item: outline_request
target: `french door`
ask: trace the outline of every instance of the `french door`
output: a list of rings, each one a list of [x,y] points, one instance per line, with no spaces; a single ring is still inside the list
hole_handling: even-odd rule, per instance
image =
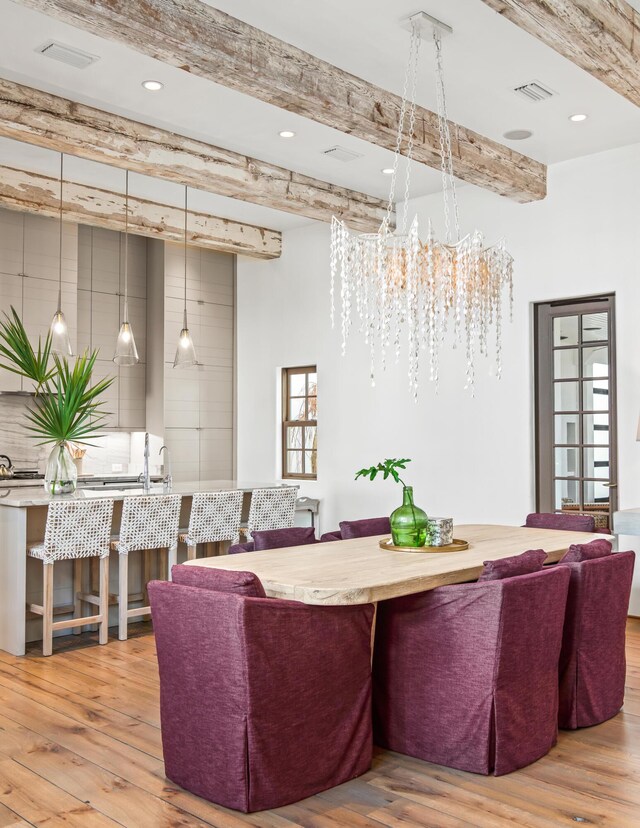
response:
[[[540,304],[535,307],[536,352],[536,399],[537,511],[595,515],[597,529],[611,526],[611,517],[617,506],[616,374],[615,357],[615,320],[614,295],[588,299]]]

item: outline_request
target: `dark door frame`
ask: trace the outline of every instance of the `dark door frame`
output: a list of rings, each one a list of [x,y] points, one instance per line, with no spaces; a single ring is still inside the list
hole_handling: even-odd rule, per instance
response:
[[[615,293],[549,302],[542,302],[534,304],[534,342],[535,446],[536,470],[535,479],[536,511],[556,512],[555,488],[554,431],[553,320],[558,317],[603,312],[608,312],[609,384],[609,514],[610,527],[613,513],[618,507],[617,413]],[[579,384],[580,437],[580,469],[583,470],[583,379]],[[579,343],[582,344],[582,331],[579,325]],[[581,481],[581,505],[584,490]]]

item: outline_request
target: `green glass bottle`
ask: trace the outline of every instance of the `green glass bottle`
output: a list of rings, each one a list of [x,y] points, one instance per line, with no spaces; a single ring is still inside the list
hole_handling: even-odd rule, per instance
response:
[[[414,504],[413,495],[413,486],[403,486],[403,504],[392,513],[390,517],[393,544],[397,546],[416,547],[424,547],[429,537],[429,521],[426,513]]]

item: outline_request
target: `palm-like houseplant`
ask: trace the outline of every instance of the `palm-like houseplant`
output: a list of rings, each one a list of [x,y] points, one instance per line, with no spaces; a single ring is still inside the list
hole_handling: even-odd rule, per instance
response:
[[[51,335],[49,332],[43,342],[40,336],[35,350],[16,311],[13,307],[0,323],[0,366],[33,382],[35,395],[33,404],[27,412],[28,429],[39,441],[39,445],[53,443],[54,447],[50,455],[45,476],[45,487],[52,495],[75,491],[78,473],[68,448],[70,443],[85,444],[96,436],[108,413],[103,410],[101,397],[113,381],[111,376],[91,385],[92,375],[98,351],[85,352],[71,364],[68,359],[51,353]]]

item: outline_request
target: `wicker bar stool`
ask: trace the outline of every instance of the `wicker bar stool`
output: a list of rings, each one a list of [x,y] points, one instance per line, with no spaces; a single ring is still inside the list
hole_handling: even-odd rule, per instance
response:
[[[197,557],[197,545],[217,543],[227,541],[238,543],[243,499],[243,491],[237,490],[205,493],[203,492],[193,494],[188,530],[179,535],[179,540],[187,545],[187,556],[190,561]]]
[[[242,529],[250,536],[252,532],[275,529],[289,528],[294,525],[296,501],[298,490],[298,486],[288,486],[273,488],[259,488],[252,491],[247,525]]]
[[[177,548],[181,495],[154,495],[150,496],[126,497],[123,502],[121,525],[119,537],[111,542],[111,550],[119,552],[119,574],[118,607],[119,625],[118,636],[120,640],[127,640],[128,619],[150,614],[145,582],[143,586],[144,602],[146,606],[130,609],[128,587],[128,556],[131,551],[143,551],[144,555],[153,550],[167,550],[166,579],[170,578],[171,567],[177,562]]]
[[[75,628],[90,624],[98,624],[100,645],[108,642],[109,568],[109,558],[113,500],[53,502],[49,504],[46,522],[44,543],[27,547],[27,555],[43,561],[43,605],[27,604],[27,611],[43,617],[43,656],[50,656],[52,652],[54,630]],[[53,563],[60,560],[74,560],[74,585],[80,582],[83,559],[99,558],[100,564],[98,595],[79,593],[74,596],[76,608],[81,601],[98,606],[98,614],[80,618],[76,610],[73,618],[65,621],[54,622],[53,589]]]

